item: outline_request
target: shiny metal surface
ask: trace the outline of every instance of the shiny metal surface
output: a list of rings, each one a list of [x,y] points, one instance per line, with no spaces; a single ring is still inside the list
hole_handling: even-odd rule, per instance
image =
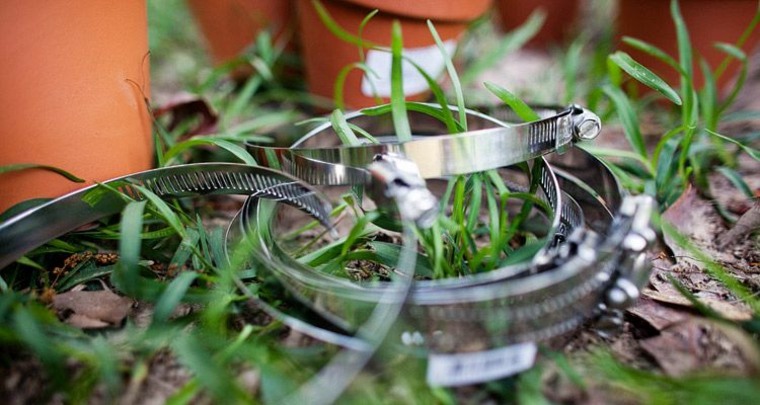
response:
[[[135,185],[142,185],[163,198],[215,194],[250,194],[238,221],[241,234],[254,238],[253,258],[267,275],[309,310],[303,319],[270,306],[268,311],[295,329],[350,349],[341,353],[293,398],[309,398],[336,378],[345,383],[363,367],[386,337],[401,347],[411,334],[423,352],[449,353],[498,347],[518,342],[541,341],[565,333],[598,316],[618,322],[621,310],[635,299],[650,269],[642,254],[655,236],[649,221],[655,206],[651,198],[626,196],[607,167],[585,151],[568,147],[580,140],[593,138],[600,130],[599,118],[575,105],[561,111],[541,111],[543,119],[534,123],[511,125],[470,110],[466,116],[473,131],[462,135],[435,136],[435,124],[415,126],[411,143],[312,148],[308,143],[335,137],[328,125],[321,126],[301,140],[294,149],[250,149],[259,155],[276,156],[276,164],[296,177],[271,169],[230,164],[200,164],[171,167],[126,176],[106,182],[135,199],[143,198]],[[433,212],[423,179],[493,169],[530,160],[528,176],[537,183],[536,195],[552,208],[550,233],[543,248],[534,258],[490,272],[447,280],[412,280],[416,260],[416,239],[409,223],[428,224]],[[375,186],[374,198],[385,197],[402,212],[405,243],[393,282],[358,283],[321,273],[289,256],[278,244],[276,229],[278,203],[294,206],[329,227],[329,203],[314,188],[295,177],[317,184],[366,184]],[[116,193],[103,193],[98,200],[84,200],[96,187],[91,187],[50,202],[0,224],[0,269],[45,242],[101,217],[119,212],[127,202]],[[387,129],[372,134],[392,134],[383,116],[368,117],[358,113],[346,116],[350,121]],[[344,384],[328,388],[324,397],[338,396]],[[419,174],[405,165],[409,160],[419,168]]]
[[[261,198],[273,199],[293,206],[313,216],[326,226],[330,226],[329,212],[330,208],[329,202],[314,188],[291,176],[270,169],[239,164],[201,163],[169,167],[132,174],[104,182],[108,186],[115,188],[130,197],[138,200],[143,198],[135,185],[143,186],[162,198],[226,194],[252,195]],[[103,190],[100,186],[94,185],[50,201],[0,223],[0,270],[26,253],[50,240],[103,217],[120,212],[129,201],[116,193],[100,192],[97,199],[91,198],[94,192]]]
[[[640,260],[634,266],[628,259],[642,247],[635,235],[652,233],[648,220],[653,205],[649,197],[626,197],[605,165],[582,150],[573,149],[562,155],[551,155],[550,160],[559,167],[560,179],[553,182],[562,186],[549,193],[559,197],[566,192],[569,200],[579,203],[555,206],[564,214],[556,216],[569,224],[564,241],[560,241],[556,249],[546,250],[532,260],[515,267],[456,279],[415,281],[409,293],[403,316],[398,322],[403,328],[393,331],[401,342],[403,333],[413,331],[424,337],[423,346],[435,352],[457,352],[462,344],[495,347],[516,342],[545,340],[571,330],[600,313],[599,304],[603,297],[624,305],[630,302],[634,293],[628,280],[632,272],[642,272]],[[301,301],[327,317],[337,317],[349,325],[362,325],[369,310],[382,301],[382,295],[395,287],[389,283],[359,283],[321,273],[289,257],[278,245],[271,221],[276,206],[270,203],[250,204],[245,215],[255,216],[258,258],[273,275]],[[305,142],[330,135],[328,128],[322,133],[313,131],[300,142]],[[337,156],[337,162],[316,162],[333,168],[345,163]],[[340,177],[333,174],[321,178],[328,183]],[[354,118],[369,122],[368,118],[355,115],[347,119]],[[547,168],[545,175],[554,178],[554,172]],[[490,333],[482,333],[487,324]]]
[[[321,185],[356,184],[367,178],[363,171],[378,154],[402,155],[416,164],[423,178],[432,178],[477,172],[507,166],[526,161],[554,152],[565,152],[574,142],[596,138],[601,127],[599,118],[591,112],[576,105],[554,111],[555,115],[534,122],[496,126],[457,134],[432,136],[416,136],[411,142],[399,143],[392,140],[386,143],[335,147],[304,147],[305,142],[316,137],[335,137],[329,122],[319,126],[290,148],[275,148],[249,144],[248,149],[261,164],[278,167],[312,184]],[[348,122],[362,116],[362,111],[345,115]],[[373,135],[383,135],[383,132],[373,132]],[[270,161],[274,157],[276,162]]]

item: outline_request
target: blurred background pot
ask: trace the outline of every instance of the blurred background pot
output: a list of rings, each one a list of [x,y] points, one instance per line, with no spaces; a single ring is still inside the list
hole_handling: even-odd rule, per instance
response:
[[[546,17],[540,31],[528,42],[528,46],[539,47],[544,47],[560,43],[569,37],[577,23],[581,8],[581,0],[497,0],[495,4],[499,22],[503,31],[510,31],[522,25],[534,11],[541,9],[545,13]]]
[[[150,93],[146,3],[140,0],[108,2],[95,0],[65,1],[30,1],[1,2],[0,5],[0,104],[0,166],[19,163],[45,164],[61,168],[87,180],[86,184],[71,182],[56,174],[37,169],[0,174],[0,212],[22,200],[32,198],[55,197],[98,181],[150,168],[152,164],[151,118],[147,106]]]
[[[189,8],[200,29],[207,49],[215,65],[221,65],[236,58],[251,45],[262,30],[268,29],[274,35],[273,39],[285,39],[292,45],[294,18],[295,20],[294,5],[292,0],[186,0]],[[246,75],[245,69],[240,69],[235,72],[237,77]]]
[[[713,46],[717,42],[725,42],[735,44],[758,10],[758,0],[681,0],[679,5],[690,36],[695,53],[694,62],[694,70],[698,86],[704,82],[698,63],[699,59],[696,55],[703,57],[714,70],[727,55]],[[677,59],[678,53],[675,29],[670,10],[670,0],[621,0],[619,6],[618,23],[618,37],[629,36],[651,43]],[[677,72],[655,58],[621,43],[620,48],[631,54],[632,57],[655,72],[671,85],[678,85],[679,79]],[[724,88],[737,71],[739,64],[734,61],[718,82],[719,88]],[[742,49],[749,55],[760,39],[760,32],[757,29]]]
[[[414,1],[394,0],[323,0],[322,4],[337,24],[346,31],[356,35],[363,19],[374,9],[380,10],[364,28],[362,36],[365,40],[384,46],[390,46],[392,21],[397,18],[402,26],[405,55],[419,63],[433,78],[438,76],[444,71],[444,61],[427,26],[426,20],[431,19],[451,55],[455,52],[457,42],[469,23],[487,11],[492,0],[459,1],[455,0],[418,0]],[[321,20],[311,0],[298,0],[298,7],[300,44],[309,91],[317,96],[333,98],[335,81],[342,69],[349,64],[362,61],[357,45],[345,42],[331,33]],[[359,108],[376,104],[371,83],[382,100],[387,101],[390,94],[390,53],[375,50],[365,49],[367,63],[381,78],[369,77],[359,70],[354,70],[345,78],[344,97],[347,107]],[[407,99],[418,100],[426,96],[428,87],[422,76],[410,64],[404,63],[404,91]]]

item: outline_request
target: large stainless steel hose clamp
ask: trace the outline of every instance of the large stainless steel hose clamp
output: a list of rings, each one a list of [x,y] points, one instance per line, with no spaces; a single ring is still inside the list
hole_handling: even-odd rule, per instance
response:
[[[328,123],[319,127],[296,143],[293,150],[275,150],[279,165],[318,184],[367,183],[366,169],[376,156],[399,155],[418,164],[422,177],[428,178],[481,171],[530,160],[539,169],[544,164],[543,155],[555,151],[566,152],[547,156],[551,163],[539,175],[547,201],[556,201],[557,221],[567,223],[565,240],[553,249],[544,249],[530,260],[483,273],[455,279],[415,281],[409,292],[398,334],[399,342],[412,331],[419,338],[411,339],[434,353],[455,353],[464,347],[501,348],[515,344],[545,340],[567,332],[592,318],[611,314],[634,300],[648,273],[648,266],[642,253],[653,239],[654,233],[649,222],[655,203],[647,196],[626,196],[612,174],[603,163],[580,149],[563,150],[558,144],[569,145],[581,139],[593,138],[600,129],[598,118],[590,112],[574,106],[534,123],[510,125],[473,111],[467,111],[468,125],[476,130],[463,134],[461,143],[457,142],[459,135],[436,135],[446,128],[426,120],[424,114],[410,113],[415,139],[403,144],[393,142],[347,147],[337,146],[338,139]],[[257,252],[263,266],[300,300],[328,319],[339,319],[340,326],[349,329],[394,286],[388,284],[355,282],[322,273],[289,256],[277,241],[276,205],[263,203],[248,205],[244,214],[253,217],[248,223],[257,226]],[[388,117],[368,116],[359,112],[345,116],[347,121],[373,134],[392,134],[392,124]],[[264,157],[264,148],[251,146],[250,150]]]
[[[521,163],[554,152],[563,153],[576,142],[596,138],[601,128],[600,120],[593,112],[574,105],[564,108],[545,108],[537,110],[544,118],[534,122],[509,125],[483,126],[495,120],[474,111],[467,111],[471,130],[465,133],[425,136],[430,128],[426,123],[416,132],[413,140],[406,142],[398,142],[395,137],[376,137],[384,142],[376,144],[365,143],[358,146],[343,146],[328,123],[311,132],[319,135],[305,137],[289,148],[278,148],[249,144],[248,149],[262,165],[279,168],[313,185],[333,185],[362,183],[366,181],[366,169],[378,155],[391,155],[402,156],[416,164],[421,176],[426,179],[478,172]],[[346,118],[372,134],[392,134],[392,128],[388,126],[389,121],[374,118],[361,112],[349,114]],[[366,128],[365,121],[378,128]],[[411,112],[414,116],[422,116],[418,113]]]
[[[88,195],[103,186],[95,185],[68,194],[21,213],[0,223],[0,270],[27,253],[53,239],[99,219],[120,212],[131,199],[140,200],[145,198],[134,185],[142,186],[162,198],[174,198],[209,195],[233,194],[272,199],[291,205],[320,221],[325,227],[330,227],[330,202],[313,187],[292,176],[266,168],[230,163],[199,163],[161,168],[127,175],[104,182],[104,186],[123,192],[122,196],[112,192],[104,192],[96,199],[87,199]]]

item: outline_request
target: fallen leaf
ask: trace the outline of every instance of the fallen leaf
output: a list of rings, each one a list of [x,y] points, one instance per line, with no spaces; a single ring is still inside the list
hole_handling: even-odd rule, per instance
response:
[[[120,296],[108,290],[98,291],[72,291],[56,295],[53,299],[53,307],[64,319],[68,324],[85,329],[90,328],[100,328],[108,326],[119,326],[130,311],[133,301],[129,298]]]
[[[720,299],[712,298],[699,297],[699,301],[703,304],[721,315],[724,319],[735,321],[746,321],[752,319],[752,312],[749,308]],[[653,300],[664,303],[691,308],[693,308],[692,303],[685,297],[676,291],[678,294],[664,293],[650,289],[646,289],[642,292],[642,296],[647,297]]]
[[[101,320],[94,319],[84,315],[74,313],[66,318],[65,322],[70,325],[82,329],[98,329],[107,327],[111,326],[110,324]]]
[[[738,333],[733,329],[719,323],[703,318],[691,318],[687,321],[678,323],[664,330],[661,335],[640,341],[641,348],[652,357],[666,374],[672,376],[682,376],[689,373],[708,370],[746,374],[756,370],[760,355],[756,347],[745,333]]]
[[[759,229],[760,229],[760,200],[756,200],[750,209],[744,213],[729,231],[719,236],[717,244],[721,248],[725,248],[732,245],[738,241],[743,240],[751,233]]]
[[[671,224],[682,234],[689,237],[692,243],[699,247],[704,248],[712,246],[715,236],[725,231],[725,228],[713,205],[709,202],[700,197],[696,189],[690,186],[663,214],[663,219]],[[693,259],[687,250],[677,243],[666,233],[664,237],[665,244],[672,250],[677,263],[685,263],[702,267],[702,263]]]
[[[165,126],[168,131],[172,131],[180,125],[194,118],[199,118],[198,123],[183,133],[184,136],[188,136],[211,133],[215,131],[218,119],[218,115],[214,113],[211,107],[204,99],[185,94],[179,94],[172,101],[153,111],[154,118],[158,118],[165,115],[170,115],[169,123]]]
[[[627,310],[628,313],[640,320],[644,321],[657,331],[661,331],[674,324],[686,320],[690,315],[683,309],[679,310],[663,304],[654,300],[644,297],[638,301],[635,305]]]

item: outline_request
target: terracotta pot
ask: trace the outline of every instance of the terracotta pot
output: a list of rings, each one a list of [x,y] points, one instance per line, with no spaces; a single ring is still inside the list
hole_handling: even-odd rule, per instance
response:
[[[59,167],[87,180],[87,184],[150,168],[152,163],[151,119],[146,102],[150,95],[146,2],[142,1],[103,2],[96,0],[81,0],[75,4],[67,1],[17,1],[0,3],[0,101],[0,165],[19,163],[36,163]],[[0,211],[22,200],[37,197],[55,197],[86,185],[72,182],[50,172],[34,169],[0,175]]]
[[[276,37],[280,35],[293,35],[287,31],[292,30],[294,20],[293,3],[289,0],[188,0],[187,3],[202,33],[214,63],[218,65],[235,58],[251,44],[262,30],[267,28],[272,30]]]
[[[580,12],[581,0],[498,0],[496,4],[497,14],[502,30],[510,31],[522,25],[535,10],[542,9],[546,14],[546,18],[539,32],[528,42],[527,46],[544,47],[561,42],[566,39],[576,23]]]
[[[357,34],[362,20],[374,9],[380,10],[364,28],[362,36],[365,40],[384,46],[390,46],[392,20],[397,19],[401,22],[405,52],[433,76],[439,76],[444,70],[443,59],[427,26],[426,20],[430,18],[450,52],[454,52],[457,41],[472,20],[484,13],[490,5],[491,0],[474,0],[466,2],[453,0],[418,0],[414,1],[394,0],[323,0],[322,3],[332,17],[346,31]],[[311,94],[333,99],[335,81],[342,69],[349,64],[361,61],[358,47],[334,36],[321,21],[311,0],[299,0],[298,5],[300,42],[307,82]],[[354,70],[347,77],[344,89],[344,96],[347,107],[359,108],[377,104],[369,81],[373,79],[378,94],[385,103],[390,95],[390,53],[366,49],[366,63],[384,78],[378,79],[367,77],[361,70]],[[404,64],[404,88],[407,99],[414,100],[424,98],[429,89],[424,80],[410,64]]]
[[[752,19],[758,7],[758,0],[683,0],[679,2],[682,15],[686,23],[695,53],[694,66],[698,87],[704,82],[698,63],[699,59],[696,55],[702,55],[714,70],[727,55],[713,47],[713,43],[718,42],[736,43]],[[678,60],[678,55],[676,34],[670,11],[670,0],[621,0],[618,18],[618,37],[629,36],[651,43],[662,49]],[[628,52],[638,61],[659,75],[668,83],[675,86],[679,85],[679,74],[655,58],[635,50],[621,42],[620,48]],[[724,88],[727,83],[736,74],[739,64],[734,62],[731,67],[719,80],[719,87]],[[756,30],[753,35],[743,48],[749,55],[760,38],[760,31]]]

